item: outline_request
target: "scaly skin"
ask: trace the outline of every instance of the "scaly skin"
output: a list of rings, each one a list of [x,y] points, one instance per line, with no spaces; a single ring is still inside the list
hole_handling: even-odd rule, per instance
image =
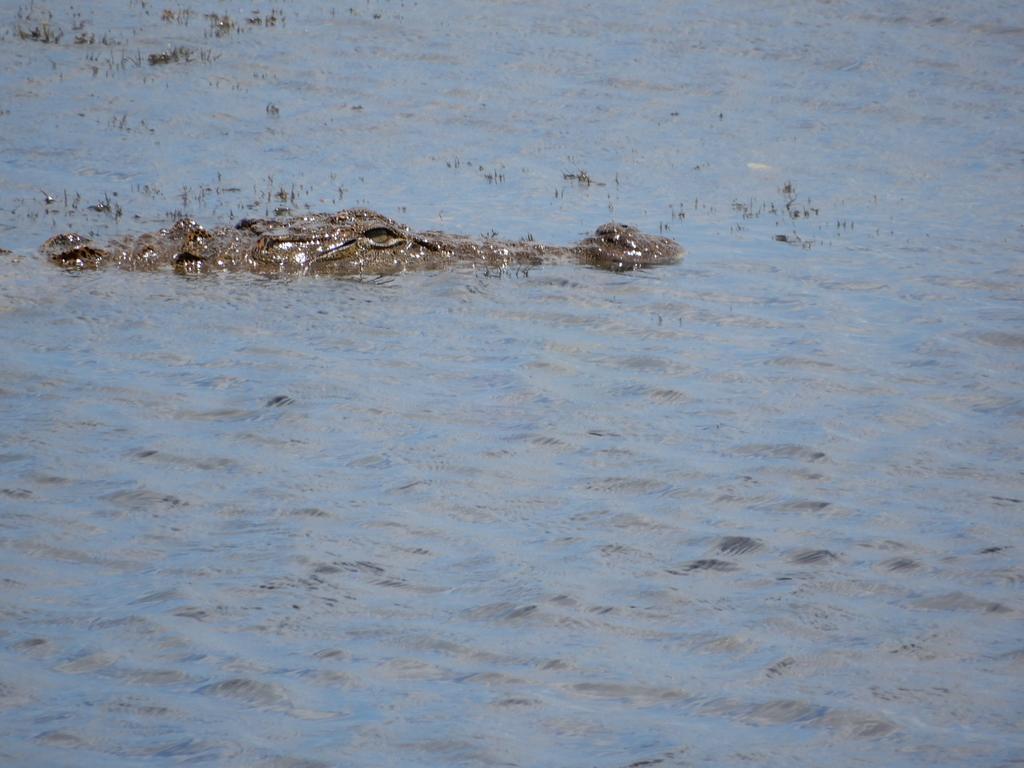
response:
[[[246,271],[264,274],[301,273],[347,275],[390,275],[408,269],[442,269],[461,262],[487,266],[532,265],[544,263],[575,262],[616,271],[628,270],[678,262],[684,255],[683,248],[668,238],[643,234],[631,226],[609,223],[573,247],[546,246],[529,241],[509,241],[487,238],[480,240],[433,231],[417,232],[381,214],[365,209],[351,209],[334,213],[322,213],[284,219],[245,219],[233,228],[206,229],[192,220],[182,219],[168,229],[114,242],[104,248],[75,233],[57,235],[43,244],[42,251],[51,261],[70,269],[84,269],[112,265],[129,270],[157,270],[169,267],[182,274],[199,274],[214,271]]]

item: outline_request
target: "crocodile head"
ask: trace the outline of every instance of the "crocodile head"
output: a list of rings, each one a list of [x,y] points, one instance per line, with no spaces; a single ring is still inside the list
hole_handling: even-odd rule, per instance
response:
[[[646,234],[629,225],[614,223],[608,223],[597,228],[593,235],[582,240],[576,248],[581,262],[616,271],[622,271],[676,263],[683,258],[685,251],[679,244],[669,238]]]
[[[333,263],[342,262],[352,267],[385,265],[398,262],[415,242],[408,228],[383,215],[367,209],[352,209],[329,215],[318,214],[290,220],[286,223],[270,220],[243,220],[236,228],[258,235],[248,254],[250,259],[257,264],[297,267],[314,270],[321,266],[328,267]]]
[[[594,234],[572,247],[543,245],[529,240],[508,241],[489,236],[480,239],[431,231],[413,233],[408,227],[368,209],[353,209],[332,213],[318,213],[283,219],[246,219],[233,228],[206,229],[188,219],[158,232],[120,239],[106,248],[99,248],[88,239],[74,233],[51,237],[42,250],[53,261],[71,269],[95,268],[111,262],[127,269],[151,270],[170,264],[178,272],[195,275],[211,269],[248,270],[263,273],[391,274],[412,268],[424,269],[445,268],[459,262],[488,266],[578,262],[617,271],[674,263],[683,257],[683,248],[668,238],[645,234],[630,226],[612,223],[599,227]]]

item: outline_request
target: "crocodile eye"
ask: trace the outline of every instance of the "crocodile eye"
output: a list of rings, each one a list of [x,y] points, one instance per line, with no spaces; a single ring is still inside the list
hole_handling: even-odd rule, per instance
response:
[[[390,229],[385,227],[375,227],[365,231],[361,236],[369,240],[373,245],[381,247],[390,247],[402,241],[401,236],[397,233]]]

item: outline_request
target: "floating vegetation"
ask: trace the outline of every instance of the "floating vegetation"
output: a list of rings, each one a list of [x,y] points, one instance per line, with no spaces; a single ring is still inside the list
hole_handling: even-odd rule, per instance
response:
[[[256,26],[266,26],[268,27],[275,26],[279,23],[284,24],[284,15],[282,10],[272,10],[268,14],[261,16],[258,11],[245,20],[249,25]]]
[[[148,55],[148,63],[153,66],[163,65],[182,62],[187,63],[197,59],[204,63],[209,63],[220,58],[220,54],[215,54],[213,51],[206,49],[195,50],[186,46],[178,46],[168,51]]]
[[[212,30],[217,37],[222,37],[235,29],[235,23],[227,14],[221,15],[214,13],[206,14],[206,18],[210,21]]]
[[[18,22],[16,28],[16,33],[20,39],[38,42],[46,44],[58,44],[64,35],[64,30],[53,22],[53,15],[50,11],[38,8],[30,4],[27,9],[19,8],[17,14]]]
[[[812,245],[813,241],[806,240],[794,234],[777,234],[773,237],[775,241],[789,244],[799,246],[804,248],[808,248]]]
[[[482,165],[478,167],[478,169],[489,183],[496,184],[505,182],[505,176],[504,172],[493,168],[491,171],[486,171]]]
[[[88,207],[97,212],[108,214],[119,220],[123,214],[122,208],[119,204],[112,200],[110,194],[105,194],[103,200]]]
[[[194,12],[188,9],[183,9],[175,11],[170,9],[165,9],[161,14],[161,20],[170,23],[177,23],[183,25],[187,25]]]
[[[581,186],[586,186],[588,187],[594,184],[603,185],[598,182],[595,182],[588,172],[583,169],[578,169],[574,172],[567,172],[563,173],[563,180],[572,181]]]
[[[19,37],[24,40],[31,40],[43,43],[48,43],[57,44],[63,36],[63,30],[59,27],[52,26],[47,22],[43,22],[27,30],[19,25],[17,32]]]
[[[193,50],[185,46],[179,46],[169,51],[160,53],[150,54],[148,58],[149,64],[154,66],[182,62],[188,62],[192,61],[195,55]]]

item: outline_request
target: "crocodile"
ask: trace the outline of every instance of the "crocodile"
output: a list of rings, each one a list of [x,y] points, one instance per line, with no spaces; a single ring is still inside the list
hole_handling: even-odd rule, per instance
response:
[[[615,271],[631,270],[678,262],[685,251],[670,238],[645,234],[630,225],[607,223],[573,246],[547,246],[528,239],[515,241],[486,237],[479,239],[433,231],[413,232],[410,228],[372,210],[357,208],[333,213],[318,213],[281,219],[244,219],[233,227],[206,228],[187,218],[157,232],[116,240],[104,247],[77,233],[56,234],[42,246],[42,253],[55,263],[69,269],[88,269],[111,265],[129,270],[152,271],[169,268],[181,274],[200,274],[217,271],[244,271],[266,274],[390,275],[408,269],[439,269],[462,263],[496,267],[575,262]]]

